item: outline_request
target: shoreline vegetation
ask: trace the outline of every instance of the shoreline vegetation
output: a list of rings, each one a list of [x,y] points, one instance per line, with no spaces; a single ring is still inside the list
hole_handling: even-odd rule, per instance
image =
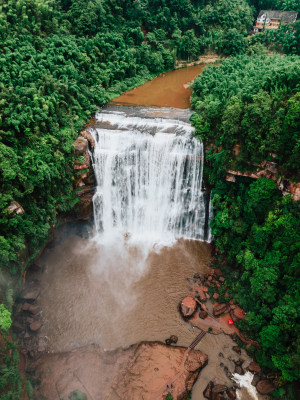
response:
[[[242,328],[263,342],[263,351],[258,357],[261,364],[278,372],[279,388],[274,397],[293,396],[290,389],[286,392],[280,386],[299,378],[299,326],[296,321],[299,311],[296,301],[299,295],[296,285],[298,281],[299,210],[289,197],[283,197],[269,180],[261,178],[254,182],[248,178],[238,176],[235,183],[226,181],[227,169],[233,167],[242,171],[253,167],[262,160],[271,162],[279,176],[299,182],[299,79],[300,23],[280,26],[276,32],[266,31],[248,36],[260,7],[286,7],[283,1],[219,0],[213,3],[188,0],[141,1],[51,0],[1,0],[0,33],[1,48],[0,139],[0,258],[1,268],[0,291],[1,307],[0,320],[4,351],[0,361],[3,378],[0,385],[4,400],[19,396],[24,387],[17,370],[18,358],[15,345],[5,336],[9,331],[15,296],[25,270],[48,239],[50,233],[78,202],[73,166],[75,162],[74,143],[82,127],[99,107],[121,93],[176,67],[176,61],[185,58],[192,64],[206,52],[214,52],[221,56],[229,56],[218,69],[208,69],[193,84],[194,93],[192,103],[196,113],[193,119],[197,133],[207,146],[205,174],[213,193],[215,216],[212,226],[216,244],[221,253],[218,259],[227,273],[233,295],[244,308],[249,308],[248,321]],[[270,50],[288,55],[271,57],[273,66],[262,56]],[[290,6],[300,12],[298,1],[291,0]],[[243,74],[256,83],[251,87],[243,78]],[[242,146],[237,155],[235,146]],[[260,76],[260,81],[253,79],[254,75]],[[272,74],[264,67],[268,64]]]

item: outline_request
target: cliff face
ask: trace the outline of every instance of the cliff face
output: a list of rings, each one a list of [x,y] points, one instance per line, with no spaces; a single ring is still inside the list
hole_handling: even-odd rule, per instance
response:
[[[234,183],[236,179],[235,176],[240,176],[249,177],[255,179],[262,177],[266,178],[271,179],[276,182],[278,189],[282,191],[283,195],[287,195],[290,194],[294,201],[300,200],[300,183],[293,183],[286,179],[281,178],[277,169],[277,165],[272,162],[268,162],[264,161],[259,165],[257,166],[257,170],[255,172],[251,171],[242,172],[235,170],[228,170],[227,173],[226,180]]]
[[[75,151],[76,161],[74,167],[75,187],[79,196],[79,200],[74,209],[74,219],[77,220],[85,221],[89,220],[93,213],[93,205],[92,200],[95,188],[95,180],[90,152],[93,151],[95,143],[93,137],[87,130],[82,130],[75,142]]]

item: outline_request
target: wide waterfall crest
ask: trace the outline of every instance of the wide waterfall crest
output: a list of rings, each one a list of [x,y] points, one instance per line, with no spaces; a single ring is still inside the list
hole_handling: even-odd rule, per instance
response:
[[[91,132],[95,140],[95,145],[93,157],[97,186],[93,200],[96,232],[101,232],[105,238],[115,238],[122,235],[136,242],[167,243],[177,238],[196,239],[205,240],[209,236],[205,228],[206,224],[205,197],[202,189],[203,147],[201,142],[192,136],[193,128],[187,121],[165,117],[147,117],[142,111],[126,112],[113,109],[100,112],[96,115],[97,121]]]

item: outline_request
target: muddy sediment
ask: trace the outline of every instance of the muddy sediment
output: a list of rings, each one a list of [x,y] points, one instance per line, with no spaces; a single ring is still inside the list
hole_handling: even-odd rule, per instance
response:
[[[197,65],[193,65],[185,68],[179,69],[162,74],[150,81],[134,89],[124,93],[110,102],[109,104],[120,105],[126,105],[166,107],[185,109],[189,108],[191,92],[189,88],[189,82],[193,81],[195,77],[203,71],[205,64],[201,64]]]

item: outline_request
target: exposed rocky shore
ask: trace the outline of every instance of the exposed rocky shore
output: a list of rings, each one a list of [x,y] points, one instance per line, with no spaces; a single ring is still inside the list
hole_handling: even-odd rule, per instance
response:
[[[179,375],[174,383],[169,385],[169,390],[175,399],[185,399],[187,392],[191,389],[201,370],[207,362],[207,355],[199,351],[191,350],[182,364],[186,349],[181,347],[172,347],[156,342],[143,342],[124,349],[120,349],[110,352],[106,352],[99,347],[92,345],[76,349],[66,353],[46,354],[31,366],[36,370],[40,384],[36,395],[37,399],[55,399],[59,393],[60,398],[68,399],[76,389],[86,395],[86,399],[123,399],[134,400],[138,399],[149,400],[156,399],[161,392],[165,397],[169,391],[166,382],[177,374]]]

